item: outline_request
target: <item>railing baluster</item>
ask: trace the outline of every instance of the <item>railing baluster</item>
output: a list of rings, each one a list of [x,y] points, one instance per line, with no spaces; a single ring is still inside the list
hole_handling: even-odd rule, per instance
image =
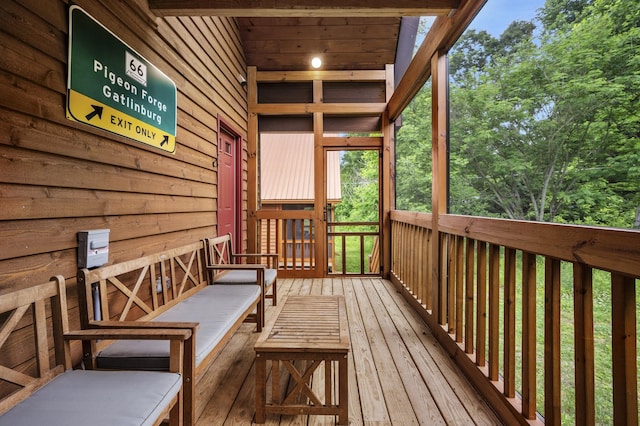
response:
[[[315,230],[314,221],[310,220],[308,220],[309,224],[309,236],[308,240],[310,248],[309,270],[310,269],[315,269],[316,265],[315,261],[316,257],[315,258],[316,252],[316,245],[315,245],[313,240],[313,236],[316,235]]]
[[[476,365],[484,368],[486,361],[486,345],[487,301],[487,247],[485,242],[477,241],[477,292],[476,321],[477,325],[476,332]]]
[[[281,226],[281,234],[284,237],[279,240],[282,242],[282,251],[283,261],[283,270],[287,270],[289,266],[289,259],[288,242],[287,223],[290,221],[287,219],[283,219],[280,224]]]
[[[491,243],[489,246],[489,379],[494,382],[498,381],[499,375],[499,289],[500,286],[499,281],[500,251],[500,247]]]
[[[536,415],[536,373],[537,369],[536,362],[536,288],[536,256],[523,251],[522,256],[522,374],[522,413],[525,418],[530,419],[535,419]]]
[[[280,225],[282,221],[283,220],[277,219],[275,222],[275,232],[276,230],[275,241],[274,246],[277,247],[278,246],[278,242],[282,240],[281,235],[281,230]],[[281,250],[278,257],[278,262],[279,264],[282,259],[284,259],[283,253]],[[283,263],[286,265],[286,262]]]
[[[504,351],[504,393],[507,398],[511,398],[515,397],[515,348],[516,344],[515,331],[515,321],[516,297],[515,293],[516,259],[516,250],[509,248],[505,248],[504,253]]]
[[[431,275],[433,280],[438,287],[438,316],[437,320],[439,325],[444,325],[448,323],[448,317],[447,298],[448,294],[447,289],[448,278],[447,267],[450,256],[448,251],[449,245],[449,235],[443,235],[439,233],[435,233],[434,238],[438,238],[438,244],[441,255],[438,257],[439,261],[439,265],[435,265]],[[437,274],[436,271],[440,271]]]
[[[466,251],[465,286],[466,290],[465,297],[465,352],[468,354],[472,354],[474,350],[474,301],[474,293],[475,289],[474,282],[474,275],[475,269],[474,265],[475,259],[475,241],[470,238],[466,238]]]
[[[346,237],[344,234],[341,239],[342,257],[341,261],[342,267],[342,271],[343,275],[347,271],[346,266]]]
[[[409,225],[405,225],[402,229],[402,238],[404,245],[402,252],[401,263],[401,269],[403,280],[406,285],[412,285],[407,281],[409,281],[407,275],[408,265],[409,259],[408,261],[410,251],[408,241],[409,230],[408,232]]]
[[[582,264],[575,263],[574,268],[574,325],[575,347],[575,379],[576,383],[575,406],[576,424],[585,425],[595,425],[595,390],[594,367],[594,340],[593,307],[592,276],[592,269]]]
[[[422,285],[424,289],[424,298],[423,302],[427,311],[432,311],[433,307],[433,284],[430,279],[430,275],[432,260],[431,249],[431,245],[430,241],[432,236],[429,229],[423,228],[423,240],[422,249],[424,256],[419,260],[418,267],[422,267],[423,274]]]
[[[636,298],[635,279],[618,274],[612,274],[612,342],[613,378],[614,424],[638,424],[637,360],[636,333],[636,308],[635,304]]]
[[[464,265],[464,238],[459,236],[456,237],[455,266],[456,271],[455,274],[455,323],[456,343],[462,343],[464,330],[463,325],[464,315],[463,311],[464,307],[464,277],[463,273]]]
[[[560,260],[547,257],[545,261],[545,301],[544,305],[545,317],[544,322],[545,326],[544,349],[544,367],[545,409],[544,413],[545,424],[554,426],[561,423],[561,402],[560,341],[560,287],[561,283],[560,276]]]
[[[456,249],[457,245],[457,238],[454,236],[448,236],[448,242],[449,244],[447,258],[448,258],[447,279],[448,283],[447,287],[448,295],[448,306],[447,310],[448,320],[448,331],[450,335],[456,333],[456,309],[455,300],[456,278],[456,263],[455,263],[457,251]]]
[[[419,299],[421,295],[419,289],[419,281],[418,268],[414,267],[417,265],[417,256],[419,252],[419,244],[417,238],[417,228],[414,224],[411,227],[411,247],[414,247],[410,255],[410,259],[411,269],[410,267],[411,275],[411,280],[414,285],[414,292],[415,296]]]
[[[298,267],[297,259],[298,261],[297,246],[297,228],[299,219],[292,219],[291,237],[292,257],[292,269],[295,270],[302,269]]]
[[[364,259],[364,235],[360,235],[360,274],[364,274],[365,273],[364,264],[365,266]]]

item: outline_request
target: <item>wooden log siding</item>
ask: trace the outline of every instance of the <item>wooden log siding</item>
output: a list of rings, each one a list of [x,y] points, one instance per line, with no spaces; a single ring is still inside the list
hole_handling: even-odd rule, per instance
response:
[[[146,0],[119,2],[100,0],[79,0],[75,2],[173,80],[177,87],[177,147],[174,155],[65,118],[68,35],[68,1],[2,0],[0,6],[0,241],[0,295],[7,289],[47,280],[53,274],[63,274],[67,281],[71,324],[77,321],[76,273],[77,269],[76,234],[80,230],[110,228],[109,263],[115,263],[195,242],[216,233],[217,187],[217,169],[212,165],[217,153],[218,116],[224,117],[246,140],[247,126],[246,90],[240,85],[238,75],[246,75],[246,66],[235,19],[210,17],[158,18],[149,11]],[[243,189],[246,193],[247,153],[243,146]],[[17,363],[28,362],[32,355],[16,351]],[[246,202],[242,214],[246,221]]]
[[[592,277],[595,270],[611,272],[611,324],[612,370],[600,373],[613,377],[613,421],[617,424],[638,424],[637,320],[637,285],[640,274],[640,232],[634,231],[448,215],[440,215],[443,276],[439,283],[420,279],[417,273],[426,264],[433,266],[430,252],[420,249],[419,245],[430,246],[420,237],[432,229],[432,214],[392,211],[392,264],[391,279],[429,324],[442,345],[447,349],[487,400],[507,423],[541,422],[538,413],[544,411],[545,424],[561,423],[561,393],[575,393],[575,424],[595,424],[594,331]],[[573,360],[561,358],[561,322],[573,305]],[[561,270],[565,267],[573,267],[573,303],[561,300]],[[427,307],[441,298],[445,294],[445,321],[439,321]],[[544,342],[536,341],[536,306],[544,317]],[[542,260],[539,275],[544,287],[544,300],[536,300],[537,260]],[[574,380],[568,383],[561,380],[562,368],[575,373]],[[544,384],[537,372],[536,359],[544,360]],[[544,390],[544,400],[536,400],[536,388]],[[522,274],[516,277],[516,266],[522,264]],[[522,339],[516,338],[516,330],[522,330]]]

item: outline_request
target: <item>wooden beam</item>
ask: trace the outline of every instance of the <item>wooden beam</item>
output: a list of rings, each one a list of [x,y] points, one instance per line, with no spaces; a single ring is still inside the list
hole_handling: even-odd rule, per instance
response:
[[[248,120],[247,151],[248,172],[247,181],[247,247],[249,252],[258,252],[257,225],[256,215],[258,210],[258,158],[259,135],[258,124],[258,115],[254,113],[248,113]],[[248,67],[247,74],[247,90],[248,108],[257,105],[257,88],[256,73],[257,71],[255,67]]]
[[[442,16],[437,18],[407,69],[388,104],[388,117],[394,122],[432,74],[431,59],[438,51],[448,52],[486,2],[486,0],[467,0],[450,16]]]
[[[254,106],[249,106],[249,113],[253,113],[261,115],[295,115],[320,113],[350,115],[381,115],[385,110],[385,103],[309,103],[301,104],[293,103],[291,104],[257,104]]]
[[[323,147],[337,147],[342,149],[346,148],[369,149],[382,149],[383,145],[383,138],[379,137],[356,137],[349,136],[345,137],[323,137]]]
[[[156,14],[160,16],[183,16],[190,15],[209,16],[264,17],[373,17],[386,16],[390,17],[413,16],[431,16],[446,15],[460,6],[461,0],[396,0],[392,2],[385,0],[148,0],[149,8]]]
[[[387,76],[386,71],[380,70],[368,70],[330,71],[317,70],[313,71],[257,71],[256,78],[258,82],[291,82],[319,80],[336,82],[341,81],[366,82],[369,81],[385,81]]]

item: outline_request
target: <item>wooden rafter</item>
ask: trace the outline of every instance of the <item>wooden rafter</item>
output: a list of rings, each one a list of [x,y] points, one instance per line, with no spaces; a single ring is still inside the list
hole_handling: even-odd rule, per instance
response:
[[[376,0],[148,0],[150,9],[158,15],[167,16],[193,15],[210,16],[261,17],[336,17],[351,16],[355,17],[378,16],[398,17],[403,16],[431,16],[446,15],[459,6],[461,0],[396,0],[392,2]]]
[[[404,74],[388,104],[388,113],[391,120],[397,119],[406,106],[421,88],[431,75],[431,58],[439,51],[447,52],[454,44],[476,15],[483,7],[487,0],[466,0],[455,13],[450,16],[437,18]]]

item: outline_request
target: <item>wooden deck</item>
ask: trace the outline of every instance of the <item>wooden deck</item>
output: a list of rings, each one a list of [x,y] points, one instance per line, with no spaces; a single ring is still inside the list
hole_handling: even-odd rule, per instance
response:
[[[375,278],[328,279],[279,279],[278,297],[288,294],[344,294],[346,302],[351,339],[351,351],[349,357],[349,417],[351,425],[372,425],[447,424],[451,425],[500,424],[499,421],[441,348],[421,319],[414,314],[390,282]],[[253,424],[255,413],[255,367],[253,346],[258,337],[253,324],[244,324],[210,368],[200,386],[213,386],[216,391],[197,421],[197,426]],[[266,425],[335,425],[334,416],[280,415],[267,415]],[[272,320],[269,314],[274,308],[269,306],[266,313],[268,321]]]

